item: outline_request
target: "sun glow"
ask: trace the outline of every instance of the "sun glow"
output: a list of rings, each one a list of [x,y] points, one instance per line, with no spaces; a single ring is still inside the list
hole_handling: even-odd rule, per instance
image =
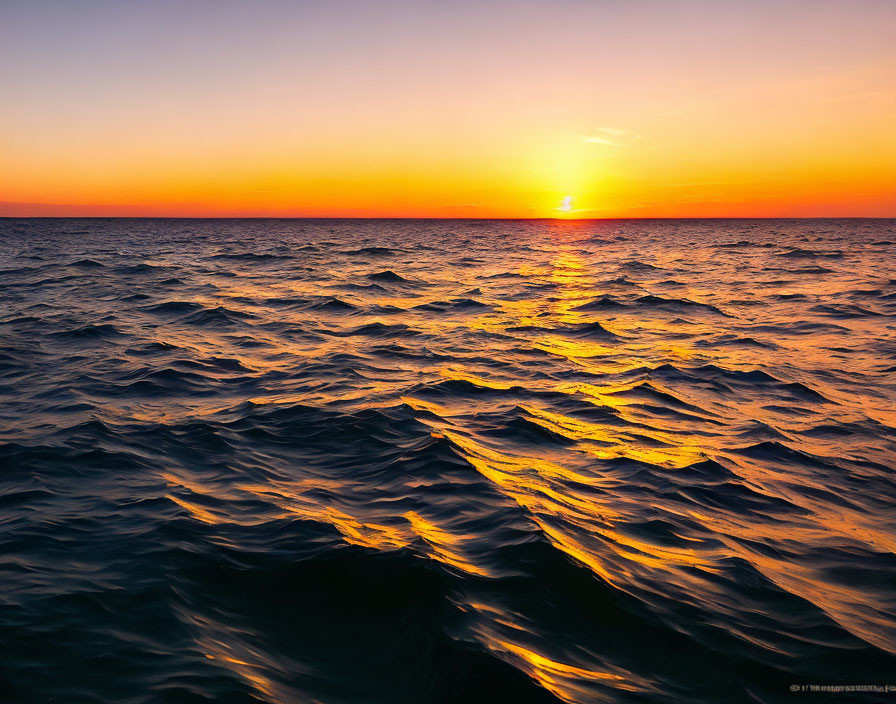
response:
[[[40,12],[38,3],[0,3],[0,63],[22,69],[0,90],[0,216],[392,217],[522,218],[894,216],[895,91],[896,49],[891,36],[896,4],[871,0],[826,4],[824,13],[808,10],[812,3],[733,3],[723,11],[702,0],[682,0],[646,14],[639,3],[584,3],[568,0],[579,16],[573,25],[548,2],[441,3],[365,2],[347,0],[352,22],[332,4],[231,2],[227,12],[202,15],[207,4],[193,0],[157,10],[152,3],[130,3],[117,14],[104,11],[105,3],[64,3],[67,12]],[[629,38],[635,29],[644,40],[633,55]],[[810,21],[813,28],[794,43],[793,32]],[[160,43],[173,49],[159,57]]]

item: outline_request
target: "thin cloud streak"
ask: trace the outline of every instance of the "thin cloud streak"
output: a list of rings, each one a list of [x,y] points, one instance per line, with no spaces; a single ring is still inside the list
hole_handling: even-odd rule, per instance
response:
[[[604,137],[594,136],[587,136],[583,138],[583,143],[590,144],[599,144],[619,147],[624,145],[617,142]]]
[[[627,136],[631,136],[631,133],[624,129],[608,127],[598,127],[596,135],[586,136],[583,137],[583,143],[590,144],[597,144],[620,147],[626,145],[616,140],[616,138]]]

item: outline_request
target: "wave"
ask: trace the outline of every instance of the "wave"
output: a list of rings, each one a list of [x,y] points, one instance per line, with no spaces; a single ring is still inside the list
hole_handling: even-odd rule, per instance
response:
[[[873,310],[856,305],[842,304],[833,305],[829,304],[821,304],[812,307],[810,310],[834,317],[843,318],[865,317],[872,316],[880,316],[885,314]]]
[[[376,281],[382,281],[392,283],[410,284],[412,281],[403,277],[391,270],[384,270],[384,271],[372,273],[367,275],[367,278]]]
[[[464,297],[448,300],[442,300],[434,301],[414,306],[414,309],[435,312],[445,312],[451,310],[467,311],[473,309],[480,309],[489,308],[488,305],[471,298]]]
[[[236,253],[221,253],[209,256],[209,259],[216,260],[228,260],[258,262],[256,263],[287,261],[295,258],[292,255],[282,254],[260,253],[248,252],[240,252]]]
[[[106,338],[118,336],[122,334],[118,328],[112,324],[89,324],[73,328],[61,330],[50,334],[55,337],[60,338],[82,338],[86,339],[95,338]]]
[[[615,339],[617,336],[605,328],[597,320],[592,322],[574,323],[552,327],[535,325],[520,325],[512,326],[505,328],[509,332],[532,332],[542,334],[557,334],[576,337],[607,339]]]
[[[105,268],[105,265],[102,263],[93,259],[86,258],[77,260],[68,264],[68,266],[80,268],[85,269],[98,269]]]
[[[349,256],[367,256],[382,257],[397,255],[397,251],[386,247],[379,247],[371,246],[349,250],[345,250],[341,253]]]
[[[198,326],[232,326],[244,324],[249,320],[257,318],[254,314],[244,311],[235,310],[222,305],[211,307],[201,307],[180,320],[186,324]]]
[[[191,301],[165,301],[163,302],[147,306],[141,310],[152,313],[165,314],[173,314],[177,315],[195,312],[203,309],[203,305],[199,303]]]
[[[698,302],[684,298],[666,298],[659,296],[648,294],[626,301],[621,301],[608,296],[602,296],[588,303],[577,306],[572,310],[587,311],[597,311],[610,309],[641,308],[698,311],[729,316],[714,305]]]
[[[326,334],[344,337],[356,336],[360,335],[364,336],[383,337],[399,337],[410,336],[419,334],[420,333],[404,323],[389,324],[378,321],[362,325],[350,329],[337,331],[325,330]]]

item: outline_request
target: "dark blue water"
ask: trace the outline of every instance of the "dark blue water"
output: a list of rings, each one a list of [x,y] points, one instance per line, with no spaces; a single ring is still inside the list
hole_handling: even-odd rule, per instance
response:
[[[896,675],[896,222],[883,220],[785,221],[242,221],[0,220],[0,701],[80,703],[307,702],[775,702],[818,698],[793,685],[894,685]]]

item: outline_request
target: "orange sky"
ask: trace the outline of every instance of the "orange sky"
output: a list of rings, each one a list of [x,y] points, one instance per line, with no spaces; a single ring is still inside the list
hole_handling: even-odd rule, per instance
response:
[[[26,2],[13,0],[0,4],[0,62],[11,70],[0,88],[0,215],[77,215],[507,217],[896,216],[896,4],[885,0],[753,2],[696,0],[428,2],[334,0],[330,3],[142,0],[126,3],[103,0]]]

